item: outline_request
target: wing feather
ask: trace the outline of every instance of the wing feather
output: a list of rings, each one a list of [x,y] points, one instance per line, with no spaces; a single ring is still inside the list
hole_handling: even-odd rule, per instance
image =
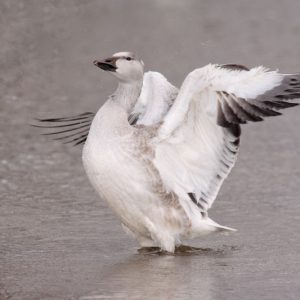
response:
[[[170,83],[167,80],[163,75],[157,72],[148,71],[144,74],[142,92],[133,110],[128,117],[128,121],[130,125],[153,125],[161,122],[171,106],[178,93],[178,89]],[[92,112],[87,112],[75,116],[56,118],[34,119],[38,123],[31,126],[52,130],[54,131],[42,133],[44,135],[55,136],[54,140],[60,140],[66,143],[72,143],[75,145],[83,144],[86,140],[93,119],[96,114]],[[61,128],[63,130],[56,130]]]
[[[300,98],[300,75],[285,75],[259,67],[251,69],[237,65],[220,66],[216,65],[209,65],[203,68],[198,69],[190,73],[182,84],[175,102],[165,117],[163,123],[160,127],[156,138],[154,163],[158,170],[167,189],[178,194],[184,205],[195,205],[200,211],[205,212],[210,208],[216,197],[223,182],[230,172],[236,161],[238,153],[241,133],[240,125],[249,122],[260,122],[266,117],[282,115],[279,110],[299,105],[289,100]]]
[[[56,118],[35,119],[38,124],[32,124],[32,126],[52,131],[48,132],[42,133],[42,135],[55,136],[54,140],[61,140],[65,143],[72,143],[75,145],[83,144],[86,141],[92,121],[96,113],[91,112],[87,112],[75,116]]]
[[[178,89],[169,82],[161,73],[157,72],[149,71],[144,74],[143,85],[142,89],[141,94],[132,112],[129,117],[130,124],[135,125],[146,125],[148,126],[156,124],[162,121],[164,117],[172,105],[178,93]]]

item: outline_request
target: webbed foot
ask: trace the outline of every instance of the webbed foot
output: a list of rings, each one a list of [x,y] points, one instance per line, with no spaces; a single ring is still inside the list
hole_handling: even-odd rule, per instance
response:
[[[139,248],[138,251],[139,254],[160,254],[162,251],[160,247],[141,247],[143,248]]]
[[[175,254],[191,254],[207,252],[211,251],[213,249],[207,248],[203,248],[195,247],[187,245],[183,245],[183,244],[175,247]]]

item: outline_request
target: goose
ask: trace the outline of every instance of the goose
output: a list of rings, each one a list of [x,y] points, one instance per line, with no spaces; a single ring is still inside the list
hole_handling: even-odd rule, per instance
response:
[[[151,71],[144,72],[144,62],[131,52],[119,52],[106,59],[94,61],[94,65],[117,78],[118,86],[116,90],[96,113],[90,112],[71,117],[39,119],[41,127],[60,129],[45,135],[56,135],[56,139],[83,145],[82,158],[85,171],[93,187],[120,219],[125,231],[135,237],[142,248],[154,247],[172,254],[182,241],[216,232],[230,232],[236,229],[220,225],[208,217],[208,212],[215,200],[222,185],[236,162],[239,149],[242,124],[262,121],[266,117],[281,115],[279,110],[299,105],[291,100],[300,98],[300,74],[282,74],[277,71],[272,71],[262,66],[251,68],[235,64],[210,64],[194,70],[187,75],[179,89],[173,85],[160,73]]]

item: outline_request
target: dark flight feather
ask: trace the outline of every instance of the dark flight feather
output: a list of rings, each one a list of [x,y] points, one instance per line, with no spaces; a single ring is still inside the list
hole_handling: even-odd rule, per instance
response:
[[[63,130],[54,131],[42,133],[42,135],[55,136],[54,140],[60,140],[66,143],[72,143],[75,145],[83,144],[86,140],[89,132],[92,121],[95,115],[96,114],[91,112],[87,112],[75,116],[56,118],[34,119],[39,124],[31,124],[32,126],[40,128],[47,130],[56,129],[62,128]],[[70,132],[72,134],[66,134]]]

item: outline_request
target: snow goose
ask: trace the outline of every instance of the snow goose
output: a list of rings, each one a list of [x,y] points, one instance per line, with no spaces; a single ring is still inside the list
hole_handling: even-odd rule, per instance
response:
[[[61,130],[45,134],[59,134],[58,139],[77,144],[84,143],[82,158],[87,175],[94,188],[120,218],[125,230],[135,236],[142,247],[158,247],[164,251],[173,252],[182,240],[220,231],[233,231],[234,229],[220,225],[209,218],[207,211],[212,205],[224,180],[229,174],[237,159],[241,133],[240,124],[262,121],[265,117],[281,115],[278,110],[298,105],[290,100],[300,98],[300,75],[282,74],[259,66],[251,69],[238,65],[222,65],[212,64],[196,69],[188,74],[179,90],[167,81],[162,74],[155,72],[144,72],[144,63],[130,52],[119,52],[106,59],[94,61],[95,65],[118,78],[118,87],[96,114],[86,113],[73,117],[41,120],[43,127],[50,127]],[[50,122],[59,124],[52,126],[46,126]]]

